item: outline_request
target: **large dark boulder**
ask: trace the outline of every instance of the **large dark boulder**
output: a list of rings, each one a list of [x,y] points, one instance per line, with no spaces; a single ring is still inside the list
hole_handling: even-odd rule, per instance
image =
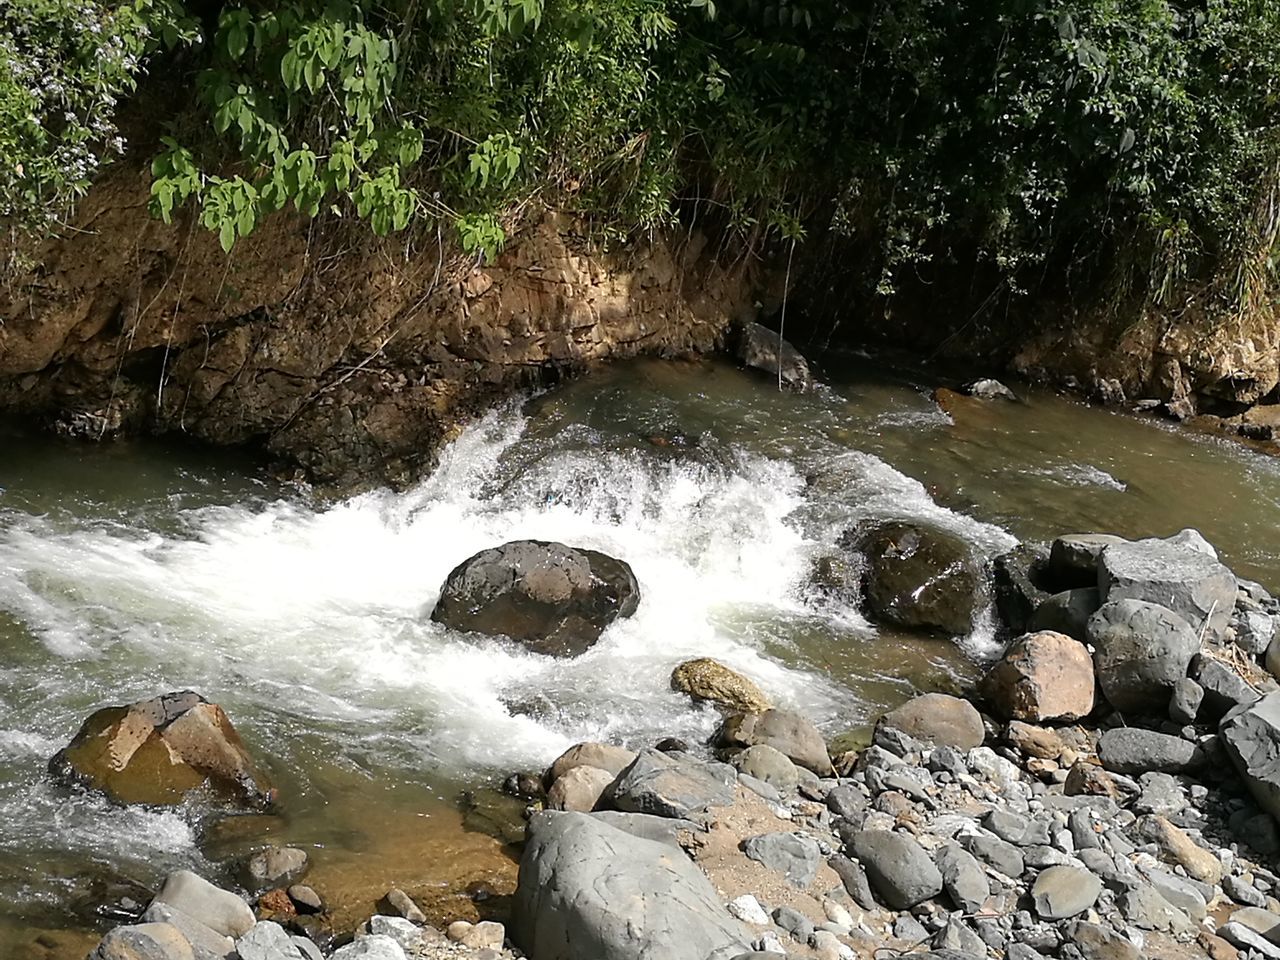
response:
[[[1036,543],[1020,543],[1011,550],[994,558],[991,563],[992,588],[994,604],[1000,620],[1011,634],[1016,636],[1027,632],[1033,613],[1040,604],[1050,596],[1049,584],[1046,578],[1050,554],[1048,546]]]
[[[806,360],[794,346],[780,337],[779,333],[754,322],[746,322],[739,325],[732,331],[730,344],[734,357],[745,367],[763,372],[790,389],[801,391],[809,389],[814,381]]]
[[[196,789],[209,788],[218,796],[250,808],[263,808],[274,802],[275,790],[256,765],[223,709],[190,690],[163,695],[126,706],[106,707],[89,716],[71,742],[50,760],[50,771],[56,778],[94,788],[123,803],[177,804]]]
[[[729,960],[750,950],[751,932],[727,913],[719,894],[699,868],[678,847],[633,836],[585,813],[536,813],[529,823],[529,839],[522,857],[513,907],[513,938],[529,956],[542,960]]]
[[[451,572],[430,618],[460,631],[508,637],[537,653],[563,657],[576,656],[593,645],[606,627],[619,618],[633,615],[641,598],[637,580],[628,564],[594,550],[569,547],[558,542],[516,541],[485,550],[469,558]]]
[[[917,524],[895,521],[852,531],[844,539],[844,543],[862,554],[866,561],[862,581],[865,603],[873,618],[903,627],[942,631],[952,635],[964,635],[970,631],[976,610],[981,600],[981,580],[979,568],[968,545],[958,538],[942,531]]]
[[[1229,569],[1217,560],[1210,547],[1193,530],[1165,540],[1152,539],[1108,545],[1100,553],[1098,563],[1099,586],[1104,603],[1125,599],[1139,600],[1160,605],[1177,613],[1199,634],[1212,641],[1219,641],[1225,637],[1236,604],[1237,580]]]
[[[1100,594],[1096,586],[1066,590],[1055,594],[1042,601],[1031,617],[1028,632],[1051,631],[1063,634],[1083,643],[1087,641],[1087,627],[1089,619],[1101,606]]]
[[[1162,606],[1140,600],[1123,599],[1104,604],[1089,620],[1087,631],[1089,642],[1093,645],[1096,677],[1107,700],[1116,710],[1129,714],[1164,715],[1176,684],[1187,675],[1188,665],[1201,647],[1196,633],[1183,617]]]

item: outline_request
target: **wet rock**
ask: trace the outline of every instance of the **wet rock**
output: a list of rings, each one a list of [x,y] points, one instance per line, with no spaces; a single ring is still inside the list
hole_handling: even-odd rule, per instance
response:
[[[632,616],[639,604],[641,592],[628,564],[595,551],[547,541],[515,541],[477,553],[454,569],[448,577],[430,618],[457,630],[511,638],[536,653],[565,657],[576,656],[595,644],[604,629],[618,618]]]
[[[849,845],[851,854],[861,863],[878,898],[893,909],[905,910],[939,894],[943,888],[941,873],[919,843],[910,837],[884,830],[865,830],[855,835]]]
[[[1125,599],[1144,601],[1161,605],[1181,616],[1199,636],[1200,630],[1212,642],[1223,638],[1235,605],[1237,582],[1231,571],[1217,560],[1197,533],[1189,531],[1168,540],[1146,540],[1110,545],[1104,549],[1099,559],[1099,586],[1106,604]]]
[[[291,899],[283,888],[274,888],[263,893],[257,898],[256,911],[259,921],[266,920],[288,920],[297,916],[297,912]]]
[[[396,916],[406,919],[415,924],[425,924],[427,919],[424,913],[408,895],[398,888],[391,888],[377,904],[379,912],[385,915]]]
[[[1088,638],[1095,649],[1094,660],[1097,679],[1109,703],[1124,714],[1159,715],[1166,710],[1176,683],[1186,676],[1190,661],[1200,649],[1199,637],[1185,619],[1165,607],[1134,598],[1105,603],[1089,621]]]
[[[894,521],[854,532],[842,541],[865,556],[863,588],[864,599],[873,618],[904,627],[941,631],[953,635],[964,635],[970,631],[980,596],[980,577],[969,546],[952,535],[920,525]]]
[[[56,777],[100,790],[121,803],[178,804],[192,791],[207,786],[223,797],[255,809],[270,805],[276,793],[249,755],[246,747],[222,709],[190,691],[167,694],[127,706],[104,708],[90,715],[71,742],[50,760],[50,771]]]
[[[980,714],[968,701],[948,695],[933,693],[917,697],[884,715],[879,724],[902,732],[916,739],[932,745],[946,745],[962,750],[968,750],[981,745],[985,737],[985,728]]]
[[[1049,867],[1040,873],[1032,887],[1031,893],[1037,913],[1041,918],[1049,920],[1061,920],[1076,916],[1093,906],[1101,892],[1101,882],[1094,875],[1083,869],[1066,865]]]
[[[607,771],[597,768],[583,765],[573,767],[555,781],[547,793],[546,806],[549,810],[588,812],[594,810],[603,796],[615,779],[615,775]]]
[[[526,772],[511,773],[503,782],[502,789],[507,795],[528,801],[540,800],[544,798],[546,790],[541,773]]]
[[[1106,534],[1071,534],[1058,537],[1051,545],[1047,571],[1049,578],[1060,591],[1082,588],[1098,588],[1098,562],[1102,552],[1106,547],[1128,542],[1122,538]]]
[[[682,851],[627,835],[581,813],[538,813],[532,817],[513,906],[513,938],[538,960],[640,960],[645,957],[662,957],[666,960],[725,960],[750,951],[751,933],[728,915],[712,883]]]
[[[255,918],[251,909],[239,896],[219,888],[189,871],[176,871],[168,876],[155,900],[183,913],[221,935],[236,938],[248,932],[255,925]]]
[[[296,884],[287,888],[286,892],[296,911],[301,914],[320,914],[325,912],[326,906],[322,897],[311,886]]]
[[[1219,659],[1202,652],[1196,655],[1191,662],[1189,675],[1202,689],[1204,693],[1202,711],[1208,720],[1218,720],[1235,707],[1252,703],[1261,698],[1260,694],[1241,677],[1234,667]]]
[[[940,846],[935,854],[935,863],[942,877],[943,887],[955,906],[971,914],[980,912],[991,892],[985,873],[976,858],[956,844],[949,841]]]
[[[731,347],[733,355],[739,363],[748,368],[762,372],[788,388],[799,391],[808,390],[814,382],[807,360],[790,343],[781,338],[780,334],[754,322],[744,322],[737,326],[731,334]]]
[[[757,744],[746,749],[732,758],[732,764],[741,773],[755,778],[771,785],[783,792],[795,792],[799,782],[799,771],[795,764],[778,750],[766,744]]]
[[[1204,697],[1204,689],[1192,679],[1185,677],[1176,682],[1170,699],[1169,714],[1173,721],[1184,725],[1194,723]]]
[[[1092,712],[1094,701],[1094,675],[1092,658],[1083,644],[1061,633],[1045,631],[1026,635],[1014,642],[982,680],[981,689],[985,698],[1004,719],[1038,722],[1053,720],[1074,721]]]
[[[236,950],[242,960],[303,960],[303,956],[283,927],[271,921],[264,921],[257,924],[236,942]]]
[[[1259,805],[1274,817],[1280,818],[1280,692],[1269,694],[1256,702],[1231,712],[1224,718],[1219,730],[1219,737],[1232,761]]]
[[[783,874],[792,885],[804,889],[812,883],[823,858],[816,841],[802,835],[793,833],[773,833],[749,838],[743,843],[743,850],[747,857]]]
[[[88,960],[194,960],[193,948],[177,928],[167,923],[146,923],[117,927],[106,934],[90,956]]]
[[[748,713],[761,713],[773,707],[767,697],[752,680],[708,657],[683,662],[674,669],[671,679],[673,689],[686,693],[696,700],[711,702],[733,711]]]
[[[1042,544],[1023,543],[992,561],[992,589],[994,602],[998,616],[1010,634],[1017,636],[1026,632],[1034,611],[1050,594],[1045,588],[1045,575],[1049,560],[1049,549]]]
[[[717,739],[719,745],[727,747],[748,747],[760,744],[771,746],[795,763],[823,777],[829,777],[834,773],[823,736],[812,723],[801,715],[792,711],[773,709],[759,714],[752,713],[738,714],[727,719],[721,727]]]
[[[1052,595],[1039,604],[1029,622],[1028,630],[1034,632],[1051,631],[1063,634],[1082,643],[1087,642],[1087,627],[1089,619],[1101,606],[1100,593],[1096,587],[1084,587],[1060,592]]]
[[[982,400],[994,400],[999,399],[1016,401],[1017,397],[1011,389],[995,379],[986,378],[977,380],[965,385],[962,389],[963,394]]]
[[[1106,770],[1123,774],[1139,774],[1151,771],[1170,773],[1183,772],[1192,766],[1196,757],[1195,744],[1182,738],[1134,727],[1119,727],[1107,731],[1100,739],[1098,745],[1098,756]]]
[[[608,791],[608,797],[614,807],[621,811],[684,819],[705,812],[711,806],[720,806],[732,802],[736,785],[736,775],[731,767],[720,763],[704,763],[646,748],[618,777]]]
[[[307,869],[309,862],[308,854],[303,850],[293,847],[272,847],[252,855],[247,864],[247,872],[251,883],[259,888],[280,886],[284,881],[299,878]]]
[[[572,746],[551,764],[544,777],[544,783],[548,788],[575,767],[587,766],[606,771],[616,775],[636,760],[636,752],[609,743],[586,742]]]

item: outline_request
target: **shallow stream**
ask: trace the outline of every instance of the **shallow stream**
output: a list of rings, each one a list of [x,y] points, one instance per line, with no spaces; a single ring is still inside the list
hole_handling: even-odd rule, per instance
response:
[[[434,475],[407,493],[378,492],[330,505],[259,480],[255,465],[226,455],[134,443],[94,448],[0,431],[0,957],[80,958],[101,905],[182,865],[215,875],[226,860],[271,838],[313,850],[313,883],[354,923],[390,884],[439,901],[509,884],[514,867],[499,838],[518,810],[488,790],[514,769],[538,769],[571,743],[585,739],[705,738],[718,718],[669,690],[670,668],[691,656],[712,656],[752,676],[777,703],[806,712],[832,734],[861,724],[914,692],[971,679],[995,645],[987,618],[956,642],[874,630],[852,607],[826,600],[809,587],[811,564],[862,518],[922,519],[957,533],[986,555],[1025,539],[1081,529],[1163,536],[1189,525],[1200,529],[1237,573],[1280,588],[1280,462],[1229,443],[1032,391],[1024,403],[966,404],[951,420],[930,401],[928,387],[853,363],[832,364],[831,385],[799,397],[724,364],[625,364],[485,417],[452,444]],[[158,811],[118,807],[50,784],[45,763],[94,709],[188,687],[221,704],[282,789],[282,815],[215,822],[199,808]],[[602,550],[631,563],[644,596],[636,616],[613,625],[594,649],[569,662],[532,656],[508,644],[455,634],[427,619],[442,582],[454,565],[484,547],[518,538],[554,539]]]

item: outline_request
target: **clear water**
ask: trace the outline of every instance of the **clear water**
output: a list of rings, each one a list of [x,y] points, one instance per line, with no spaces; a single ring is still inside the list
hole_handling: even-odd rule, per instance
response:
[[[631,363],[484,418],[449,448],[436,474],[406,493],[379,492],[328,505],[256,480],[252,464],[142,444],[95,448],[0,433],[0,956],[82,955],[82,944],[31,947],[35,929],[86,928],[123,879],[149,884],[178,864],[216,874],[229,857],[269,837],[312,847],[317,886],[358,917],[389,884],[442,889],[455,879],[509,876],[510,862],[490,832],[510,811],[460,813],[459,791],[547,761],[576,740],[706,736],[718,718],[669,690],[670,668],[691,656],[713,656],[752,676],[778,703],[805,711],[831,733],[859,724],[918,690],[972,675],[994,646],[987,621],[954,643],[875,630],[852,608],[821,599],[808,585],[811,563],[863,517],[923,519],[962,535],[980,555],[1005,550],[1020,538],[1096,528],[1138,537],[1198,526],[1240,574],[1279,582],[1280,464],[1251,451],[1036,393],[1024,404],[980,404],[950,420],[929,401],[925,387],[851,365],[832,372],[833,386],[799,397],[722,364]],[[283,816],[212,825],[201,810],[129,810],[49,784],[44,764],[96,707],[189,687],[222,704],[283,789]],[[570,662],[536,657],[505,643],[458,635],[427,619],[442,582],[454,565],[485,546],[528,536],[602,549],[631,563],[644,595],[637,615],[610,628],[596,648]]]

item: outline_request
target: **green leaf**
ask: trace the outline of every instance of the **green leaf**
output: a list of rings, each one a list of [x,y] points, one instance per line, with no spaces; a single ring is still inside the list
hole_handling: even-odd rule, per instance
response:
[[[236,230],[235,221],[228,219],[224,219],[218,227],[218,236],[220,245],[225,253],[229,253],[234,245],[236,237]]]

